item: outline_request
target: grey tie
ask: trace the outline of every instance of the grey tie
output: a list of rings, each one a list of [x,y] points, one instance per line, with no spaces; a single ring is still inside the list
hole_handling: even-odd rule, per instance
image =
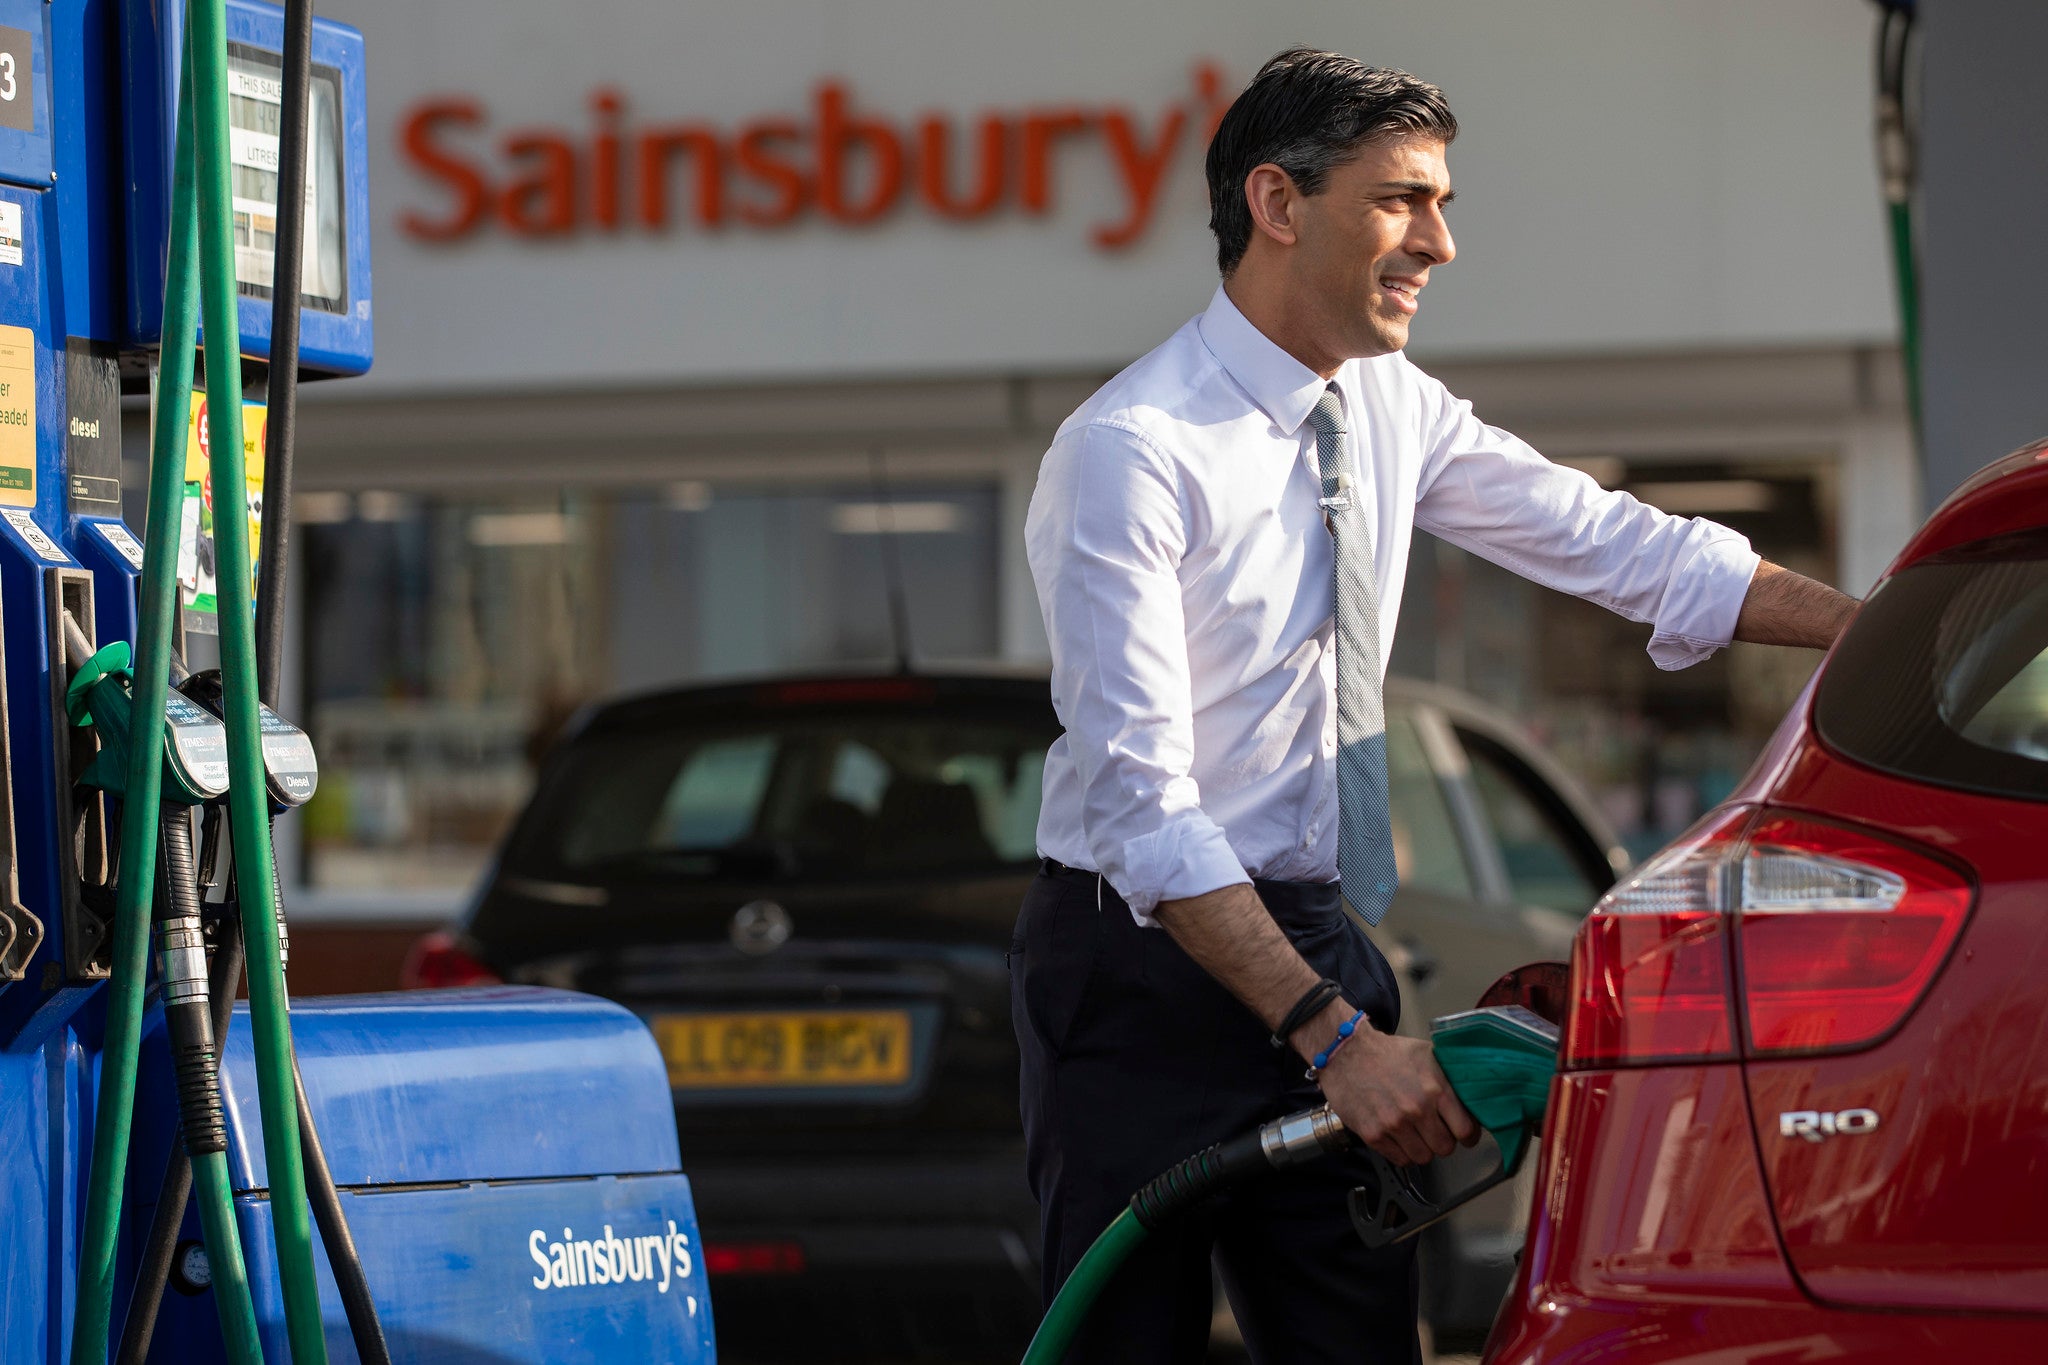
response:
[[[1398,883],[1390,823],[1386,730],[1380,660],[1379,598],[1370,531],[1361,509],[1350,496],[1350,473],[1344,450],[1345,418],[1338,387],[1330,383],[1307,419],[1316,434],[1323,507],[1333,541],[1335,568],[1334,616],[1337,657],[1337,724],[1338,864],[1344,901],[1370,926],[1381,923]]]

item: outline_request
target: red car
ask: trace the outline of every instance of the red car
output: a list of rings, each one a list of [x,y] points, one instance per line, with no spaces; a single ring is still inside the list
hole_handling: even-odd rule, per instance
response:
[[[1488,1341],[1486,1365],[1794,1362],[2048,1361],[2048,441],[1991,465],[1943,503],[1888,572],[1736,795],[1602,899],[1576,938],[1561,1071],[1553,1083],[1529,1232],[1513,1288]]]

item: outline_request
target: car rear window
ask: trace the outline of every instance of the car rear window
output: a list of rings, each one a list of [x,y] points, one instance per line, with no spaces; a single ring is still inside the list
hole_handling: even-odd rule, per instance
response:
[[[1044,760],[1053,730],[1000,718],[950,718],[925,712],[777,716],[588,735],[577,741],[546,782],[507,851],[507,868],[532,875],[774,878],[946,875],[1011,869],[1032,860]]]
[[[1973,792],[2048,801],[2048,528],[1964,546],[1902,570],[1870,597],[1831,660],[1816,697],[1815,718],[1824,742],[1851,758],[1891,773]]]

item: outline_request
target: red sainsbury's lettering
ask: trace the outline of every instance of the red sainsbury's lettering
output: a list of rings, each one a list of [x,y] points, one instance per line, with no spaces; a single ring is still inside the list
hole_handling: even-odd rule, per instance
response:
[[[407,209],[400,217],[400,228],[409,235],[427,241],[447,241],[467,235],[483,221],[489,198],[483,177],[475,167],[435,139],[443,124],[474,125],[484,120],[483,106],[470,99],[439,99],[419,104],[402,123],[401,145],[408,159],[426,176],[443,182],[455,197],[456,204],[451,214],[437,220]]]
[[[450,244],[491,229],[529,238],[571,239],[584,232],[719,230],[733,220],[749,228],[777,228],[810,217],[841,228],[874,225],[917,210],[947,222],[973,222],[1006,211],[1046,217],[1058,209],[1064,182],[1100,184],[1100,174],[1080,174],[1090,158],[1107,173],[1118,201],[1097,215],[1087,237],[1100,250],[1123,250],[1146,236],[1176,165],[1200,157],[1229,98],[1217,66],[1204,61],[1193,68],[1190,89],[1149,116],[1122,105],[1055,104],[955,115],[929,112],[901,121],[863,103],[845,79],[820,80],[801,116],[767,114],[738,124],[640,122],[621,91],[607,86],[591,91],[582,128],[526,127],[491,138],[484,105],[466,96],[435,97],[413,106],[400,121],[399,147],[408,166],[441,197],[441,203],[401,209],[397,226],[414,240]]]

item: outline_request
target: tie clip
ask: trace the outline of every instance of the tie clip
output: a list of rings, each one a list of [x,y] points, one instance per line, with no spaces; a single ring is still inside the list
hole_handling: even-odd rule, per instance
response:
[[[1349,510],[1351,503],[1347,493],[1351,482],[1347,473],[1339,473],[1335,476],[1336,492],[1332,495],[1318,499],[1318,505],[1326,511],[1337,510]]]

